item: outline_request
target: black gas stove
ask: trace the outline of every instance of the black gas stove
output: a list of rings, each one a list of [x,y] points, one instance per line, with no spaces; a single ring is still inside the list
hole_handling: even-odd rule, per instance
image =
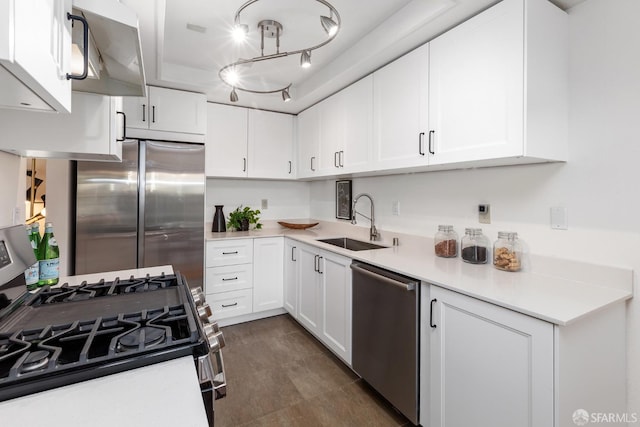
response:
[[[5,251],[11,259],[11,263],[0,267],[0,297],[5,297],[0,307],[0,401],[177,358],[189,355],[193,355],[206,405],[226,393],[220,349],[225,343],[215,323],[210,323],[211,312],[200,289],[190,290],[187,281],[180,273],[141,277],[116,278],[115,280],[40,288],[33,294],[26,293],[21,267],[13,268],[14,263],[28,265],[31,261],[21,243],[14,243],[6,229],[0,231],[0,252]],[[212,425],[213,407],[207,409]],[[19,227],[23,237],[25,231]]]

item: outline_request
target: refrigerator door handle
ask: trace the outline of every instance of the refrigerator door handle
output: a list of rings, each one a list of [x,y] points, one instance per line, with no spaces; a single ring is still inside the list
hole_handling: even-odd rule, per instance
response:
[[[144,266],[145,254],[145,237],[144,233],[145,227],[145,214],[146,192],[146,169],[142,169],[138,176],[138,222],[137,245],[137,268],[140,268]],[[141,165],[146,165],[146,141],[141,140],[138,147],[139,163]]]

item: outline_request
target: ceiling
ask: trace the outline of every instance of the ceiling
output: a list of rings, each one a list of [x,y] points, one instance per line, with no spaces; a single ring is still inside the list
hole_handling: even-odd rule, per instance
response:
[[[238,91],[239,100],[236,105],[293,113],[297,113],[483,10],[498,2],[494,0],[328,0],[338,11],[342,21],[341,31],[332,42],[312,52],[312,66],[306,70],[299,67],[300,55],[295,55],[258,63],[240,69],[242,81],[251,89],[272,90],[291,84],[292,101],[284,104],[280,94],[259,95]],[[260,56],[260,39],[257,24],[262,19],[276,20],[284,26],[280,42],[280,51],[292,51],[319,44],[328,37],[320,25],[320,15],[329,15],[328,8],[315,0],[260,0],[245,9],[241,15],[241,22],[249,26],[249,40],[241,46],[232,41],[230,33],[236,11],[246,0],[211,1],[207,0],[120,0],[137,11],[139,17],[147,82],[151,84],[206,93],[208,101],[229,103],[230,88],[221,81],[218,75],[220,68],[239,59]],[[552,0],[557,5],[565,10],[585,0]],[[275,53],[275,39],[265,39],[265,55]]]

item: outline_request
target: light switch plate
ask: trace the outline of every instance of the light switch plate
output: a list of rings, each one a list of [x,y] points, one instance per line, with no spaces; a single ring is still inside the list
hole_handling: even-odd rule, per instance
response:
[[[488,204],[478,204],[479,223],[486,224],[490,224],[491,222],[490,209],[490,205]]]
[[[268,209],[268,199],[261,199],[261,209],[264,210]]]
[[[551,229],[564,230],[568,230],[568,213],[566,207],[551,207],[550,214]]]
[[[401,215],[400,214],[399,212],[400,208],[399,201],[393,201],[392,204],[392,215],[397,216]]]

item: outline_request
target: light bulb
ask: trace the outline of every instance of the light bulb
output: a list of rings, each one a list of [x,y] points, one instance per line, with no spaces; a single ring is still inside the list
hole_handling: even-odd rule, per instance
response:
[[[311,52],[307,50],[306,50],[301,53],[301,55],[300,64],[302,68],[309,68],[311,65],[311,60],[310,55],[311,57]]]
[[[237,43],[241,43],[245,41],[247,37],[248,33],[248,25],[244,24],[238,24],[233,28],[232,32],[232,36],[235,42]]]

